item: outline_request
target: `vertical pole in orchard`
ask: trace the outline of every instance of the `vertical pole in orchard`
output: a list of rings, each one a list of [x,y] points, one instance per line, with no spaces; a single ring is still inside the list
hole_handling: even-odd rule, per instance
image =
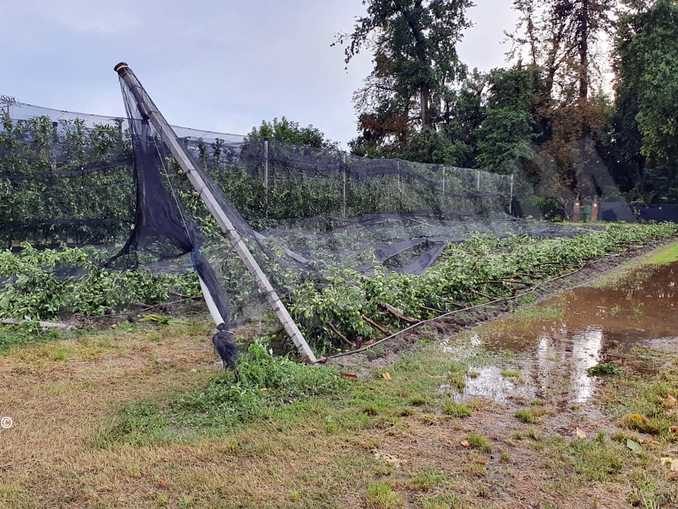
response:
[[[342,217],[346,219],[347,211],[347,158],[345,154],[342,154],[342,176],[343,180],[342,191]]]
[[[513,211],[512,210],[512,204],[514,189],[514,175],[513,172],[510,176],[509,191],[509,205],[508,209],[509,211],[509,215],[511,215]]]
[[[264,177],[265,197],[266,215],[268,215],[269,191],[269,143],[268,139],[263,141],[264,161]]]
[[[179,141],[174,131],[156,106],[135,75],[126,63],[119,63],[114,68],[133,96],[142,115],[153,126],[160,136],[200,197],[208,210],[218,223],[223,233],[230,239],[234,249],[248,270],[253,274],[260,290],[264,295],[285,330],[297,348],[301,356],[310,362],[317,362],[317,359],[269,280],[249,250],[243,239],[226,212],[221,206],[184,147]]]

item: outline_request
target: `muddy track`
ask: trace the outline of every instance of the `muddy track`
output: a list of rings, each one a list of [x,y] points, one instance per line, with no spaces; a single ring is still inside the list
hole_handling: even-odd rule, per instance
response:
[[[485,305],[466,311],[456,312],[451,316],[434,320],[415,329],[401,334],[372,348],[342,357],[328,359],[327,364],[362,377],[368,376],[373,370],[386,367],[394,363],[405,353],[413,350],[422,337],[429,339],[441,339],[500,317],[512,311],[526,301],[519,298]],[[584,267],[569,275],[540,283],[530,294],[533,300],[537,302],[597,279],[606,273],[661,246],[675,242],[675,238],[657,241],[628,249],[624,252],[606,256],[588,263]]]

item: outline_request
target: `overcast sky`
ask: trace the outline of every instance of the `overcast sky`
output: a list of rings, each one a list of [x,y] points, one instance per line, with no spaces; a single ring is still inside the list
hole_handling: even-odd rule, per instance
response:
[[[3,38],[2,65],[0,69],[0,94],[12,95],[20,101],[55,108],[118,116],[124,112],[113,65],[122,60],[129,63],[170,123],[203,129],[245,134],[262,120],[282,116],[321,128],[332,139],[345,142],[355,136],[356,122],[351,97],[371,68],[369,54],[357,59],[345,71],[342,49],[329,47],[336,33],[350,31],[355,17],[364,11],[361,0],[142,0],[62,0],[56,1],[0,0],[0,32]],[[504,64],[504,31],[512,28],[515,18],[510,8],[511,0],[476,0],[477,6],[470,11],[475,27],[468,31],[459,51],[465,64],[485,70]]]

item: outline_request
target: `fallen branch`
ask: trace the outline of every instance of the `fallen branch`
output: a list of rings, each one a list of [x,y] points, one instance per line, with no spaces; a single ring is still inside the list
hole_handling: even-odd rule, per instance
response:
[[[355,344],[344,336],[333,323],[329,322],[328,321],[328,326],[332,332],[340,338],[347,344],[352,348],[355,348]]]
[[[375,321],[364,315],[361,315],[362,319],[372,326],[379,330],[380,331],[385,334],[390,334],[390,331],[383,326],[379,324]]]
[[[395,317],[400,320],[411,324],[420,322],[416,319],[411,317],[406,316],[401,310],[387,303],[381,303],[378,305]]]
[[[370,349],[382,343],[415,329],[428,323],[432,323],[452,315],[495,304],[501,302],[506,302],[518,299],[523,296],[534,292],[543,285],[568,277],[582,270],[589,263],[585,263],[576,270],[548,279],[542,281],[525,291],[517,293],[512,296],[495,299],[491,301],[470,306],[464,308],[451,311],[431,319],[419,321],[397,332],[357,349],[351,351],[343,352],[319,359],[317,363],[323,363],[330,359],[338,358],[356,354]],[[369,319],[363,315],[363,319],[369,322]]]

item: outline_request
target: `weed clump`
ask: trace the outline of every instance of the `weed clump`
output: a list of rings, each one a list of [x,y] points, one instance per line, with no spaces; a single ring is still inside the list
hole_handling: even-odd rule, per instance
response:
[[[548,412],[545,408],[537,405],[534,405],[528,408],[518,410],[514,415],[517,419],[526,424],[535,424],[540,422],[542,416],[546,415]]]
[[[461,418],[463,418],[471,416],[472,412],[471,408],[467,404],[459,403],[449,400],[444,403],[443,408],[443,413],[450,416]]]
[[[490,453],[491,451],[491,446],[489,440],[485,437],[479,434],[475,433],[470,433],[467,437],[467,441],[471,447],[480,450],[481,452]]]
[[[419,472],[410,479],[410,484],[414,490],[427,491],[444,483],[447,479],[446,475],[442,471],[434,469],[426,469]]]
[[[395,509],[400,507],[404,504],[401,497],[388,483],[382,482],[369,484],[367,491],[367,507],[374,509]]]
[[[626,414],[622,419],[622,425],[629,429],[649,434],[659,434],[660,431],[658,426],[645,416],[637,413]]]
[[[615,364],[610,362],[600,363],[592,367],[587,370],[587,374],[590,376],[614,376],[622,374],[621,368]]]

